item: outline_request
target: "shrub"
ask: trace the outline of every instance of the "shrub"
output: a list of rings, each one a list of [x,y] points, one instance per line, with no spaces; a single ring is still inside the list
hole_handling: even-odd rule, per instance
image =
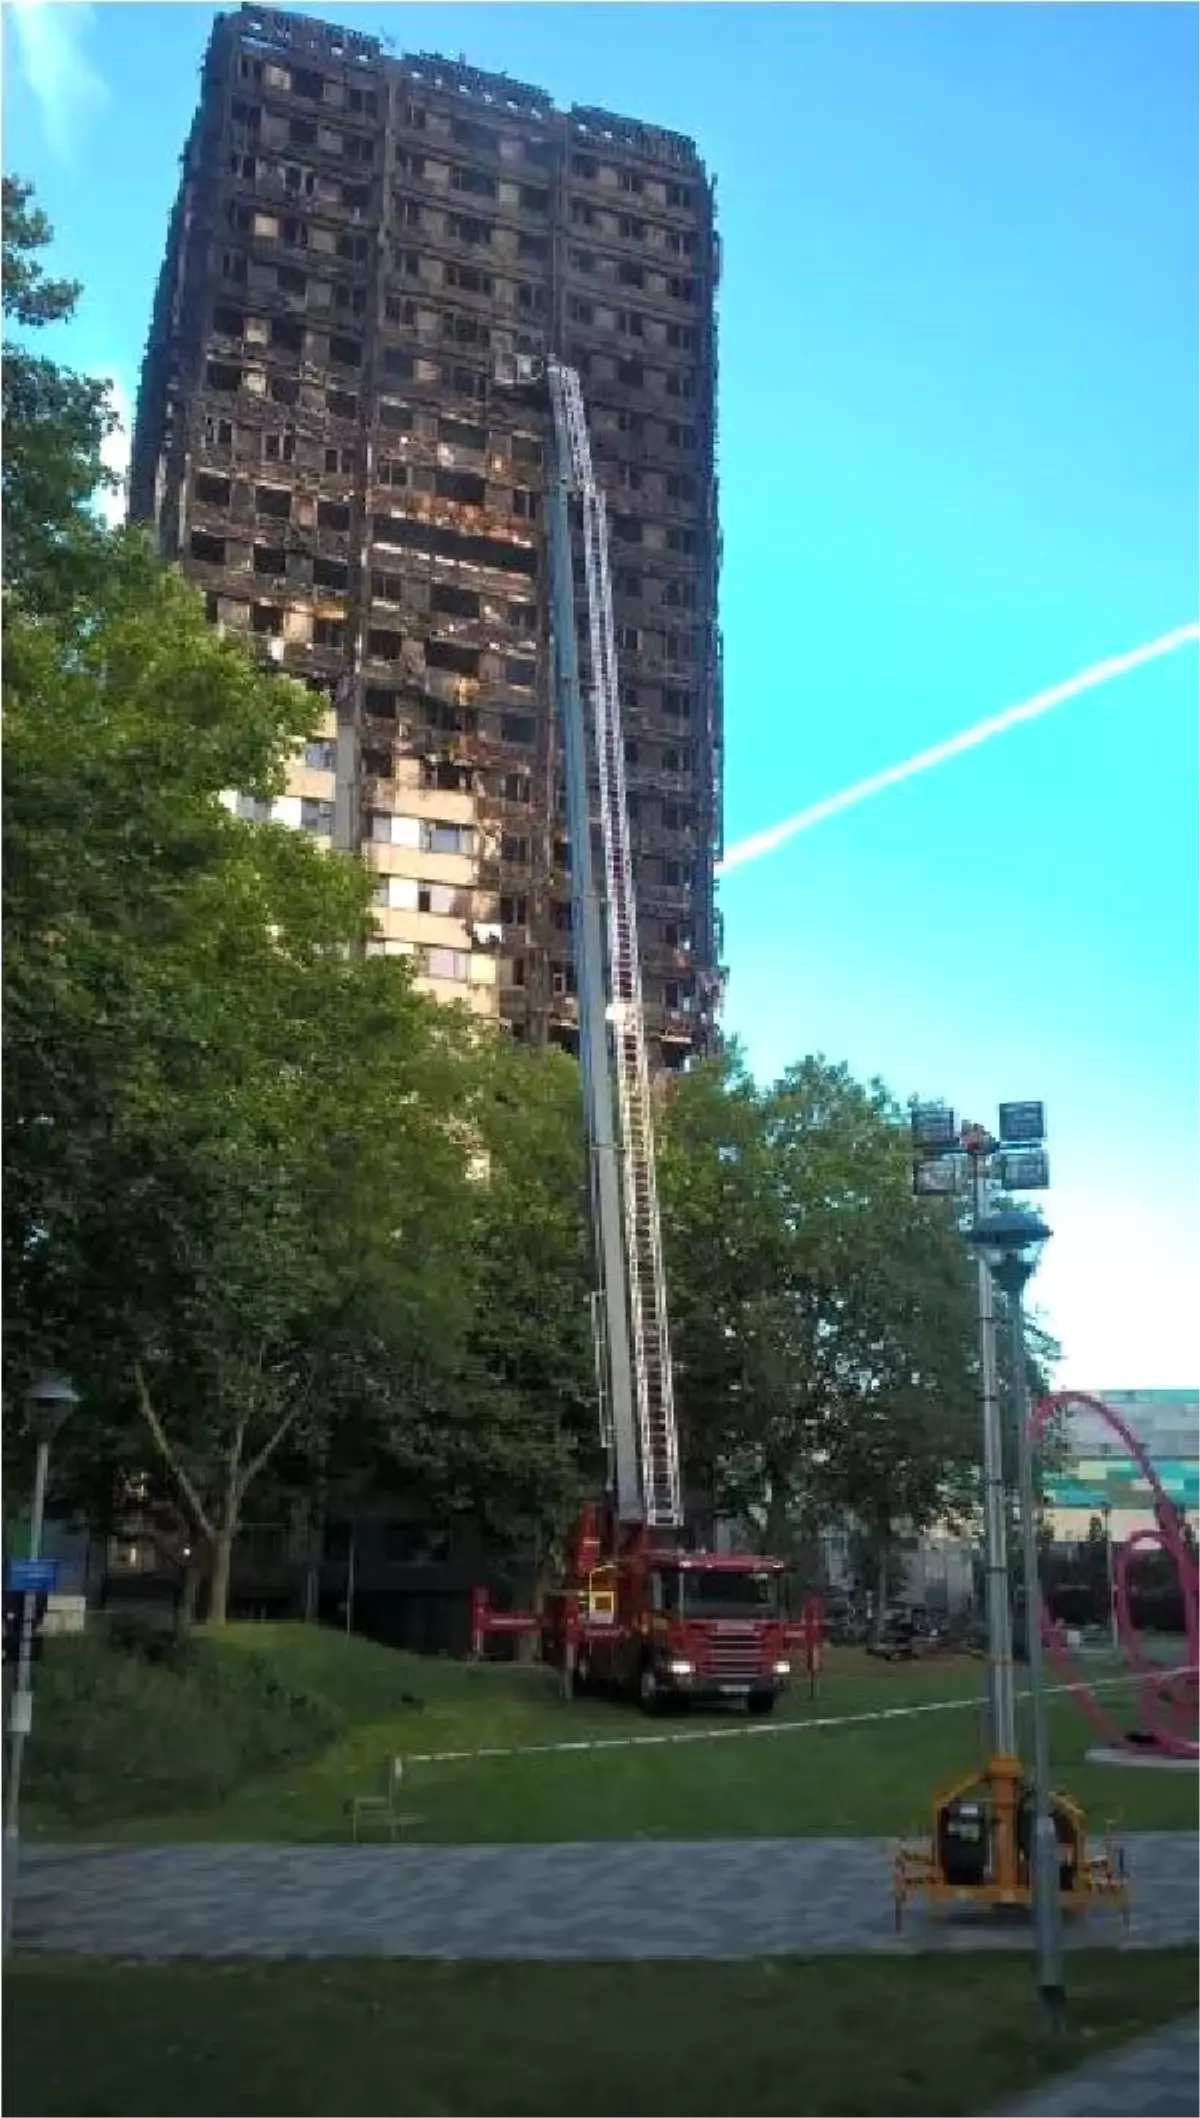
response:
[[[280,1683],[266,1660],[254,1654],[228,1652],[218,1641],[194,1637],[177,1641],[124,1628],[106,1638],[87,1635],[49,1642],[38,1676],[34,1731],[29,1750],[30,1795],[76,1823],[210,1805],[253,1775],[304,1761],[324,1748],[343,1728],[343,1719],[326,1700]]]
[[[102,1634],[112,1648],[124,1655],[136,1655],[149,1662],[165,1663],[179,1670],[185,1666],[192,1644],[191,1635],[177,1625],[172,1612],[155,1613],[138,1611],[117,1612],[108,1617]]]

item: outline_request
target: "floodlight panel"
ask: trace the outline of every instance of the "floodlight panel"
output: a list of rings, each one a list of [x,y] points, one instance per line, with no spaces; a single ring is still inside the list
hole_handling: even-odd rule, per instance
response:
[[[922,1149],[937,1153],[955,1150],[958,1144],[955,1115],[947,1106],[930,1104],[914,1106],[911,1116],[911,1126],[914,1143]]]
[[[959,1174],[957,1161],[946,1158],[927,1161],[919,1161],[914,1164],[913,1183],[914,1193],[918,1196],[955,1196],[959,1187]]]
[[[999,1110],[999,1138],[1003,1145],[1039,1145],[1045,1140],[1045,1105],[1039,1101],[1001,1104]]]
[[[1050,1181],[1048,1156],[1044,1148],[1038,1147],[1006,1152],[999,1157],[1001,1182],[1006,1190],[1019,1192],[1046,1189]]]

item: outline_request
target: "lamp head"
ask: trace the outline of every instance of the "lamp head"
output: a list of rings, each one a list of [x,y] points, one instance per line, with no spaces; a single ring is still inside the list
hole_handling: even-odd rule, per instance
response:
[[[30,1413],[30,1425],[37,1439],[51,1439],[79,1400],[78,1394],[69,1379],[55,1372],[47,1372],[37,1378],[25,1394],[25,1403]]]
[[[1035,1269],[1051,1232],[1039,1215],[1025,1209],[1013,1208],[982,1217],[968,1233],[966,1240],[985,1260],[1001,1288],[1010,1295],[1018,1295]]]

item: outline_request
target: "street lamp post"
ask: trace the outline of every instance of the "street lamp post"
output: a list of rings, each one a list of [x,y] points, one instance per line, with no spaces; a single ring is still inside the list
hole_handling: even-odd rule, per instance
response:
[[[1065,2009],[1058,1839],[1053,1812],[1036,1526],[1036,1504],[1029,1399],[1023,1293],[1050,1232],[1038,1215],[1017,1208],[989,1216],[977,1223],[968,1238],[987,1262],[997,1284],[1008,1298],[1017,1429],[1018,1482],[1023,1553],[1026,1644],[1028,1662],[1033,1744],[1033,1786],[1035,1817],[1032,1851],[1032,1892],[1039,1993],[1052,2024],[1060,2024]]]
[[[23,1594],[16,1676],[9,1713],[9,1773],[5,1794],[4,1831],[3,1943],[6,1954],[10,1942],[19,1850],[20,1793],[26,1744],[32,1727],[32,1667],[37,1591],[27,1587]],[[31,1510],[28,1561],[32,1567],[40,1560],[51,1442],[78,1399],[72,1384],[62,1376],[47,1373],[33,1385],[25,1397],[37,1449]]]
[[[1113,1657],[1120,1660],[1121,1652],[1120,1632],[1118,1618],[1114,1551],[1112,1531],[1112,1503],[1106,1499],[1102,1504],[1102,1512],[1105,1537],[1105,1565],[1109,1639]]]

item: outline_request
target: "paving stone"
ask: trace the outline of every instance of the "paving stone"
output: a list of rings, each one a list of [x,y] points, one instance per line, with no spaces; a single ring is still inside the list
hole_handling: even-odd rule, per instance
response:
[[[1200,2104],[1200,2020],[1194,2016],[1063,2077],[1047,2083],[1029,2099],[1009,2107],[1003,2118],[1194,2118]]]
[[[783,1953],[924,1953],[1029,1948],[1028,1926],[984,1915],[948,1916],[911,1905],[902,1935],[894,1934],[890,1841],[845,1839],[587,1843],[534,1846],[181,1846],[75,1849],[33,1844],[22,1851],[14,1937],[23,1949],[159,1958],[183,1956],[521,1958],[744,1958]],[[1135,1834],[1127,1842],[1134,1901],[1129,1927],[1110,1909],[1069,1924],[1066,1946],[1143,1948],[1190,1944],[1198,1940],[1197,1834]]]
[[[173,1846],[120,1848],[26,1845],[16,1892],[15,1942],[23,1950],[143,1958],[266,1958],[741,1959],[776,1954],[907,1954],[1030,1949],[1029,1926],[984,1915],[946,1917],[913,1905],[897,1937],[891,1898],[892,1841],[832,1839],[426,1847]],[[1008,2115],[1012,2118],[1192,2118],[1197,2110],[1197,2024],[1191,2020],[1052,2084]],[[1199,1938],[1196,1833],[1136,1834],[1125,1841],[1134,1894],[1131,1920],[1107,1910],[1068,1926],[1066,1946],[1136,1949],[1195,1944]]]

